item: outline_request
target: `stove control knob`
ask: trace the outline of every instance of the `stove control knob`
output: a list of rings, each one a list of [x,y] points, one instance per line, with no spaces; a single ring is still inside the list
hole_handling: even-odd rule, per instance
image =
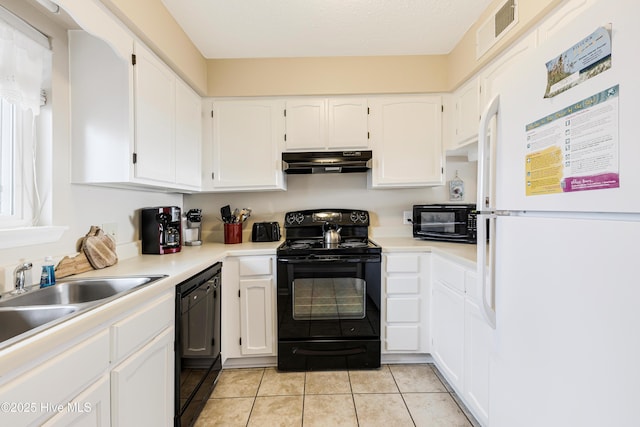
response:
[[[293,224],[295,223],[300,224],[302,223],[304,219],[304,215],[302,213],[298,212],[296,213],[288,213],[286,216],[285,220],[287,224]]]
[[[353,223],[357,223],[358,221],[358,212],[354,211],[350,214],[350,219]]]
[[[358,215],[358,219],[363,223],[365,223],[369,220],[367,212],[359,212]]]

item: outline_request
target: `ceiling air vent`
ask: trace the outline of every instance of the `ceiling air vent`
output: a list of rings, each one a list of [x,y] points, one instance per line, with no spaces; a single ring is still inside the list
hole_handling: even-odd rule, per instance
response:
[[[477,31],[476,36],[476,59],[478,59],[483,55],[503,36],[518,22],[517,4],[516,0],[506,0],[491,14],[490,18],[485,21]]]

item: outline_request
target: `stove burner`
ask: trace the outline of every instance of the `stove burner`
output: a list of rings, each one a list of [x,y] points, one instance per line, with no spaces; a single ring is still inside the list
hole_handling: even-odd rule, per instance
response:
[[[311,247],[311,244],[309,243],[292,243],[290,246],[291,249],[307,249]]]
[[[319,241],[315,239],[301,239],[295,241],[294,244],[303,244],[312,245],[317,243]]]
[[[367,242],[357,241],[346,241],[339,244],[339,247],[344,248],[356,248],[367,247],[368,243]]]

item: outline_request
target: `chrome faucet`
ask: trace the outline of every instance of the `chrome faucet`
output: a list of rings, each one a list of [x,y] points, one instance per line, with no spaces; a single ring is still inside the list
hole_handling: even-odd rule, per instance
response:
[[[14,272],[15,282],[15,288],[12,294],[19,294],[29,291],[25,287],[25,271],[32,269],[32,263],[23,263],[16,268]]]

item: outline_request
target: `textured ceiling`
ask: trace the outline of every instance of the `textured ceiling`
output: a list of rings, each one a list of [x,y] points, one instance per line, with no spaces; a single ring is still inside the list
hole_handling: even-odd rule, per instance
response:
[[[197,47],[206,58],[244,58],[402,55],[445,54],[450,52],[465,33],[491,2],[491,0],[161,0]]]

